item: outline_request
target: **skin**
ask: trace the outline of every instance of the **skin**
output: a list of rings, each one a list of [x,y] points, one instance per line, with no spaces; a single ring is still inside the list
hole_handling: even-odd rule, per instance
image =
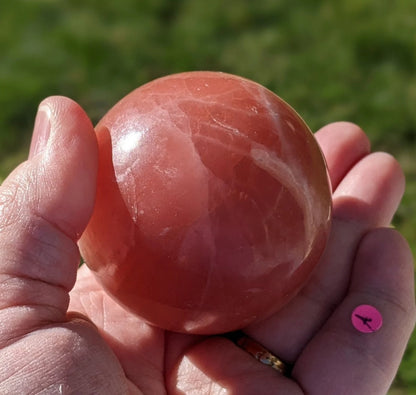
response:
[[[40,109],[50,114],[49,139],[42,135],[42,116],[36,122],[29,160],[19,166],[7,179],[0,188],[0,393],[211,394],[381,394],[386,393],[396,373],[415,322],[413,258],[405,239],[395,230],[388,227],[404,192],[404,178],[398,162],[386,153],[371,153],[368,139],[360,128],[350,123],[334,123],[323,128],[315,134],[327,160],[333,190],[333,224],[328,247],[309,283],[285,308],[265,321],[243,330],[282,359],[293,364],[292,377],[287,378],[259,362],[225,338],[181,335],[151,327],[125,311],[104,293],[85,265],[78,270],[79,254],[76,242],[88,222],[93,207],[97,166],[97,147],[93,126],[81,108],[70,99],[52,96],[41,103]],[[383,327],[376,333],[362,334],[351,325],[350,314],[359,304],[372,304],[383,315]]]

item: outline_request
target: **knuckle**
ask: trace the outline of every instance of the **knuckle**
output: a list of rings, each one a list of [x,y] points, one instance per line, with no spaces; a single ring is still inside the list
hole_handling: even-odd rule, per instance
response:
[[[11,225],[17,222],[22,215],[22,203],[25,192],[20,184],[15,182],[13,182],[8,185],[0,189],[0,234],[7,228]]]
[[[23,220],[28,216],[26,214],[29,207],[36,198],[36,186],[37,182],[32,173],[33,173],[27,163],[23,163],[15,171],[0,187],[0,234],[15,224]]]

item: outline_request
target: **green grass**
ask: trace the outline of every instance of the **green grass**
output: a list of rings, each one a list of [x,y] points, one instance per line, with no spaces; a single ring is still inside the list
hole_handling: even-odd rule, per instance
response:
[[[358,123],[368,133],[374,148],[391,152],[400,160],[407,176],[407,191],[394,222],[408,239],[414,252],[416,244],[416,167],[414,158],[416,146],[416,2],[409,0],[388,1],[384,0],[318,0],[312,1],[290,0],[209,0],[120,0],[116,2],[101,0],[15,0],[1,2],[0,9],[0,180],[26,155],[37,105],[44,96],[58,94],[70,96],[81,104],[95,122],[120,98],[137,86],[157,77],[179,71],[205,69],[226,71],[253,79],[268,87],[290,103],[314,130],[331,121],[346,120]],[[395,391],[416,392],[416,341],[413,337],[398,376]]]

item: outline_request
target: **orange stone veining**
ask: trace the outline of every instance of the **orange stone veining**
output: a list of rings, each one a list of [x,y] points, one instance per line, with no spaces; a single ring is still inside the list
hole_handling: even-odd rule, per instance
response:
[[[295,111],[273,93],[256,83],[233,75],[213,72],[190,72],[160,78],[137,89],[125,97],[106,114],[96,127],[100,153],[96,206],[91,221],[80,242],[83,257],[106,290],[121,304],[150,323],[169,330],[207,334],[231,331],[272,314],[289,301],[306,282],[323,251],[328,237],[331,211],[331,196],[325,163],[319,148],[311,132]]]

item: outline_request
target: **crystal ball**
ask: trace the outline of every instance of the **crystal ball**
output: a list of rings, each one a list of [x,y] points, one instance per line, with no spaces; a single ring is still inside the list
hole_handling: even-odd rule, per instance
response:
[[[100,150],[96,202],[91,220],[79,243],[83,258],[105,290],[120,304],[149,323],[167,330],[198,334],[214,334],[235,330],[268,317],[290,301],[306,283],[319,260],[328,239],[331,213],[331,193],[325,161],[313,134],[297,113],[285,102],[265,87],[241,77],[219,72],[187,72],[159,78],[138,88],[119,101],[102,119],[95,128]]]

